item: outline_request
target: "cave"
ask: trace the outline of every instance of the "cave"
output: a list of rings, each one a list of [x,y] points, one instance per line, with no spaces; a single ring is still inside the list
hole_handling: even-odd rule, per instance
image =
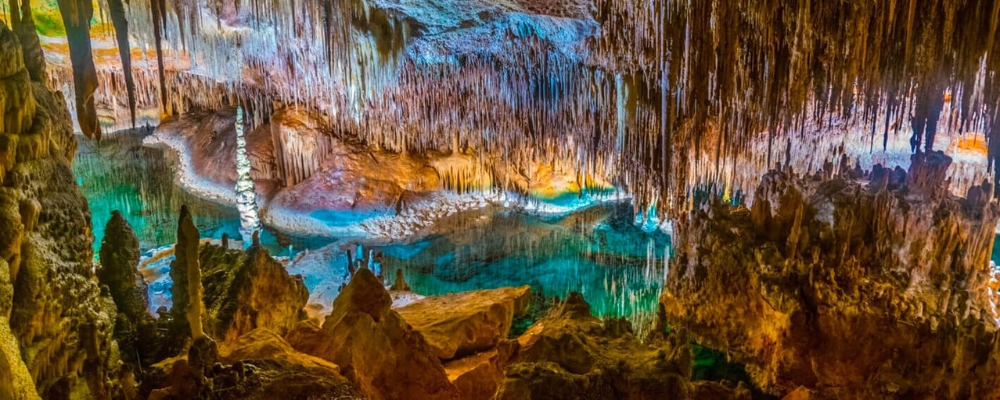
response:
[[[11,0],[0,3],[0,400],[535,399],[1000,399],[1000,269],[997,159],[1000,155],[1000,1],[618,0]]]

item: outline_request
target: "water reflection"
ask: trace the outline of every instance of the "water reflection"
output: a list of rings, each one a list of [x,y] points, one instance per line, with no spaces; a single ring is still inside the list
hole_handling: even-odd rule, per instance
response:
[[[648,234],[634,224],[634,212],[627,203],[595,207],[558,218],[537,217],[493,207],[460,213],[437,221],[435,233],[413,242],[374,244],[370,241],[339,241],[329,247],[323,247],[334,242],[334,238],[301,238],[270,230],[263,233],[261,239],[272,255],[292,257],[305,248],[332,256],[295,271],[303,274],[314,295],[319,285],[336,287],[328,293],[334,295],[347,274],[345,249],[351,249],[362,243],[366,252],[378,253],[389,284],[394,279],[396,268],[402,269],[407,280],[416,293],[427,295],[527,284],[548,296],[565,297],[569,291],[580,291],[592,306],[595,313],[602,316],[630,316],[637,324],[651,315],[663,284],[669,248],[669,236],[657,230]],[[199,199],[176,186],[173,180],[173,163],[162,150],[142,147],[142,139],[147,130],[134,130],[110,135],[99,143],[80,137],[78,154],[74,166],[80,184],[90,204],[94,224],[95,252],[99,249],[105,223],[113,210],[120,210],[135,230],[144,251],[174,244],[178,211],[183,203],[189,206],[203,238],[239,237],[239,216],[236,208]],[[152,297],[169,303],[169,279],[164,272],[150,288]],[[322,302],[333,302],[324,294]]]
[[[144,251],[172,244],[176,241],[177,215],[181,205],[188,204],[203,238],[220,238],[224,233],[233,238],[239,238],[238,209],[201,199],[186,192],[174,184],[172,162],[162,150],[142,146],[142,138],[150,133],[146,128],[108,134],[100,143],[77,134],[78,149],[73,168],[81,188],[89,202],[93,225],[95,258],[104,234],[104,227],[113,210],[120,210],[134,230]],[[299,248],[319,248],[333,239],[295,237],[268,230],[260,238],[273,255],[289,256]]]
[[[406,280],[416,293],[428,295],[528,284],[548,296],[564,297],[571,291],[581,292],[597,315],[619,317],[640,313],[647,317],[653,310],[663,285],[670,238],[659,230],[648,233],[634,225],[632,207],[624,202],[614,205],[594,207],[559,219],[546,219],[513,212],[497,210],[460,214],[439,223],[448,230],[415,243],[376,247],[374,251],[383,253],[382,262],[386,277],[394,281],[396,268],[402,268]]]

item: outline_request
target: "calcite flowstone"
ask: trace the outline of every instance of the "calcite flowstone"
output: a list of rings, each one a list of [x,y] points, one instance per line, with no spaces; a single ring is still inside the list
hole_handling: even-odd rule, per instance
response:
[[[302,324],[286,336],[287,340],[296,350],[325,359],[339,366],[344,376],[358,387],[365,396],[373,400],[390,399],[458,399],[458,389],[449,381],[446,373],[434,351],[419,332],[410,327],[397,312],[391,309],[392,300],[379,279],[367,268],[361,268],[333,303],[333,310],[320,328],[307,323]]]
[[[1000,394],[1000,337],[993,308],[997,293],[988,288],[989,264],[998,216],[991,183],[973,187],[965,199],[949,195],[944,177],[951,160],[941,153],[913,155],[909,173],[876,168],[868,175],[843,170],[837,178],[801,177],[784,170],[766,174],[750,209],[717,203],[701,206],[675,224],[675,255],[661,302],[670,327],[687,329],[700,343],[727,350],[746,366],[761,388],[776,395],[796,393],[835,398],[997,398]]]
[[[524,313],[527,307],[531,291],[529,286],[516,288],[505,288],[473,291],[425,298],[396,309],[406,322],[422,334],[437,356],[443,360],[449,360],[476,352],[491,349],[508,336],[514,316]]]

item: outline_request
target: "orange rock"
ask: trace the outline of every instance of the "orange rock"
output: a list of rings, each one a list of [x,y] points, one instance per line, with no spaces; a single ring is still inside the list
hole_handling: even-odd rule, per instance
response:
[[[407,324],[397,312],[390,309],[392,300],[380,281],[367,269],[360,269],[334,302],[332,311],[321,328],[307,323],[298,325],[287,337],[290,344],[297,350],[332,362],[340,366],[346,378],[356,385],[365,396],[373,400],[390,399],[458,399],[460,393],[450,381],[441,363],[422,335]]]
[[[527,308],[531,287],[523,286],[518,288],[505,288],[475,291],[424,298],[396,310],[415,329],[421,333],[433,349],[438,358],[446,360],[489,349],[495,346],[509,334],[513,317],[524,312]]]
[[[463,400],[491,399],[504,379],[504,370],[519,346],[516,341],[502,340],[495,348],[463,358],[447,362],[444,366],[450,380],[458,389]]]

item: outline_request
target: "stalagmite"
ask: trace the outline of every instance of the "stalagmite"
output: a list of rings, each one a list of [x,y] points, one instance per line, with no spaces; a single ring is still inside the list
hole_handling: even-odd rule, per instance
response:
[[[246,151],[246,142],[244,131],[243,111],[242,107],[238,107],[236,121],[236,139],[237,143],[236,156],[236,163],[238,178],[235,188],[238,197],[237,204],[240,214],[240,231],[245,248],[251,245],[251,236],[256,236],[261,229],[256,200],[256,192],[253,180],[250,175],[251,166]]]
[[[157,333],[149,312],[148,287],[142,276],[136,268],[139,262],[140,254],[139,242],[131,226],[118,211],[114,211],[105,228],[105,235],[101,244],[100,253],[101,265],[97,272],[98,280],[108,287],[119,314],[116,320],[114,333],[124,360],[141,364],[145,357],[151,357],[156,345]]]
[[[184,246],[187,259],[187,288],[189,302],[186,312],[186,318],[191,330],[192,338],[196,341],[206,337],[202,324],[203,305],[200,264],[198,260],[198,256],[200,240],[200,235],[190,216],[182,219],[180,223],[179,230],[183,232],[185,239],[184,243],[178,242],[178,246]]]

